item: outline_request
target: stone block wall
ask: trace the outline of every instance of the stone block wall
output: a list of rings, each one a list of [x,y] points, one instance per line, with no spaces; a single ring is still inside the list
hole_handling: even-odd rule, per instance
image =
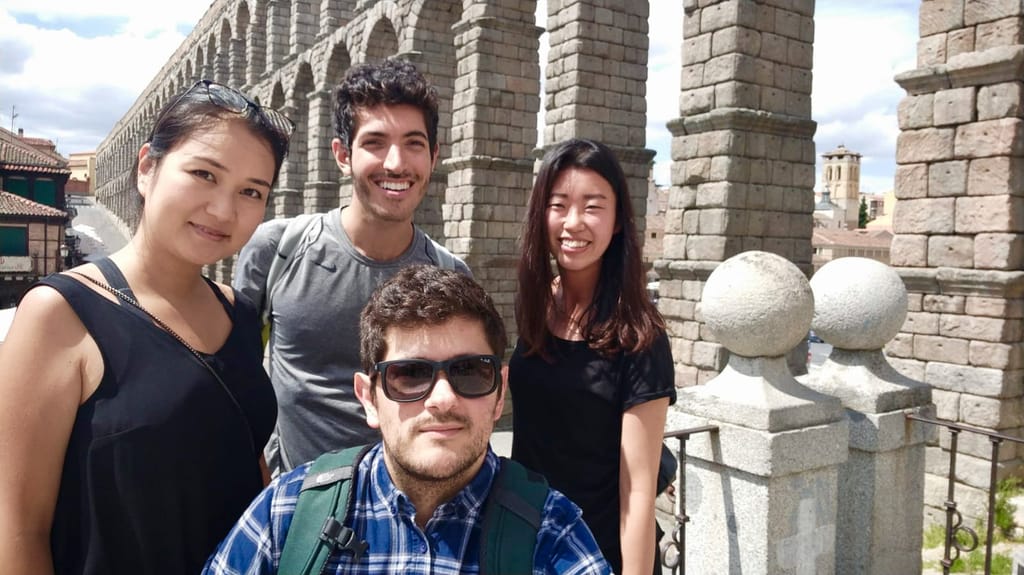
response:
[[[1024,6],[1018,1],[977,2],[961,0],[940,0],[921,3],[917,69],[896,77],[907,93],[897,110],[901,132],[897,143],[896,204],[893,222],[892,264],[898,268],[911,294],[908,316],[901,332],[885,349],[902,371],[933,386],[938,417],[1016,436],[1024,434],[1024,272],[1024,105]],[[985,438],[962,436],[957,464],[958,497],[964,496],[963,511],[974,517],[984,514],[992,446]],[[945,497],[949,435],[943,432],[938,443],[929,448],[925,500],[937,516]],[[1024,460],[1024,451],[1005,443],[999,451],[999,478],[1019,470]]]
[[[679,118],[669,124],[672,134],[672,184],[665,218],[664,259],[654,263],[661,280],[659,306],[668,323],[672,339],[678,386],[703,383],[724,368],[727,353],[704,328],[697,307],[706,277],[720,261],[743,251],[762,250],[782,255],[810,274],[815,152],[810,108],[814,0],[753,2],[745,0],[710,2],[684,1],[682,89]]]

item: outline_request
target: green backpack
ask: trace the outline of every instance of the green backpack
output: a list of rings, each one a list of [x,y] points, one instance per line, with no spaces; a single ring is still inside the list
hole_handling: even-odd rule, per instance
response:
[[[359,561],[369,545],[364,541],[358,541],[354,531],[344,525],[353,497],[351,486],[353,477],[360,461],[372,445],[365,445],[327,453],[317,458],[311,466],[303,483],[281,556],[278,571],[279,575],[313,575],[322,573],[328,559],[336,550],[352,552],[355,561]],[[506,458],[501,458],[501,463],[485,505],[480,543],[480,574],[532,573],[533,553],[549,488],[545,478]]]

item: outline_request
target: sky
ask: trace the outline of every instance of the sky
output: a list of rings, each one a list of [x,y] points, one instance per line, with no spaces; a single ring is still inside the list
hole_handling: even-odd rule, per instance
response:
[[[105,0],[98,2],[75,0],[0,0],[0,126],[9,129],[23,128],[27,136],[51,139],[63,155],[93,150],[128,109],[210,6],[211,0]],[[816,143],[819,167],[816,188],[820,186],[820,155],[841,144],[862,155],[861,192],[882,193],[893,188],[897,126],[896,109],[905,92],[892,80],[896,74],[915,68],[918,28],[917,13],[920,0],[816,0],[812,117],[817,123]],[[651,0],[647,146],[656,151],[654,174],[658,185],[668,185],[670,134],[665,125],[678,116],[682,39],[682,0]]]

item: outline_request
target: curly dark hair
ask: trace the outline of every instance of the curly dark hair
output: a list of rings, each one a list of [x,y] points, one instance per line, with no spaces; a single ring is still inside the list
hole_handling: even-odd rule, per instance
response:
[[[501,357],[507,345],[507,336],[503,322],[490,297],[474,280],[458,272],[429,265],[413,265],[404,268],[374,291],[360,316],[360,357],[363,372],[369,373],[377,362],[382,361],[387,354],[386,331],[394,326],[404,329],[439,325],[455,317],[479,321],[482,325],[489,345],[495,355]]]
[[[436,90],[416,68],[413,64],[401,59],[389,58],[381,62],[361,64],[350,68],[342,82],[334,90],[334,124],[336,136],[349,151],[358,128],[356,122],[358,109],[384,105],[410,105],[422,111],[432,155],[437,146],[438,122],[438,98]]]

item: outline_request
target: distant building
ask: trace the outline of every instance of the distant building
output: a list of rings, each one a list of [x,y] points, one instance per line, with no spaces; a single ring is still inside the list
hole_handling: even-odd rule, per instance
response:
[[[823,189],[829,192],[833,203],[841,210],[842,219],[836,219],[836,227],[846,229],[854,229],[858,227],[858,222],[860,198],[860,166],[861,154],[849,150],[841,144],[835,149],[822,155],[823,159],[822,180]]]
[[[812,260],[815,270],[831,260],[843,257],[863,257],[873,259],[889,265],[890,257],[890,247],[893,235],[888,229],[855,229],[851,230],[837,229],[815,228],[813,232],[812,243],[814,255]]]
[[[47,275],[64,269],[64,261],[67,256],[65,240],[65,227],[68,220],[66,213],[58,209],[29,200],[13,193],[0,191],[0,309],[14,306],[22,293],[34,282]]]
[[[95,151],[88,152],[79,152],[70,154],[68,161],[68,168],[72,171],[66,186],[66,193],[70,195],[95,195],[95,177],[96,155]]]
[[[57,153],[53,142],[43,139],[25,137],[20,129],[17,134],[0,128],[0,308],[13,306],[24,290],[41,277],[63,269],[69,247],[65,230],[70,221],[66,211],[65,186],[71,174],[67,160]]]

